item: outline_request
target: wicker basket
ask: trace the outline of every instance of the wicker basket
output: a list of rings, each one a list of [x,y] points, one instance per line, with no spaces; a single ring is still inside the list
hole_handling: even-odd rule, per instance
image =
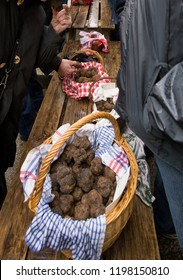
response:
[[[112,246],[119,236],[122,230],[125,226],[132,212],[133,202],[133,198],[135,193],[137,181],[138,171],[138,167],[133,153],[130,147],[124,138],[120,133],[119,127],[117,122],[111,114],[104,112],[98,112],[87,115],[72,125],[59,139],[53,146],[45,158],[43,162],[33,191],[30,197],[29,202],[29,208],[36,214],[38,204],[40,200],[42,193],[43,185],[47,174],[50,168],[50,165],[53,159],[60,149],[71,136],[79,129],[86,124],[97,119],[102,118],[107,118],[112,124],[114,128],[115,132],[115,142],[120,146],[122,146],[128,157],[130,164],[131,170],[131,174],[127,184],[126,191],[121,199],[116,206],[111,212],[106,215],[106,230],[104,243],[103,248],[103,252]],[[68,258],[71,258],[71,252],[63,250],[63,254]],[[51,143],[51,136],[43,143]]]
[[[105,70],[105,66],[103,57],[96,51],[91,49],[82,49],[77,51],[70,57],[70,61],[71,60],[77,56],[78,54],[83,53],[90,53],[99,59],[99,60],[103,67],[104,72]]]

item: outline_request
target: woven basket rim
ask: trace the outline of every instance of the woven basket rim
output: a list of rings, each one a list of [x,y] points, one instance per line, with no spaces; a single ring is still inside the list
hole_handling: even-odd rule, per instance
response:
[[[129,145],[124,138],[120,133],[119,127],[117,122],[114,117],[110,114],[105,112],[96,112],[88,115],[84,117],[72,125],[70,127],[59,139],[52,147],[45,158],[39,171],[38,179],[36,180],[34,190],[30,196],[28,206],[30,210],[36,213],[39,202],[41,198],[44,182],[50,166],[52,160],[59,150],[63,145],[67,139],[68,139],[80,128],[85,124],[93,120],[101,118],[106,118],[111,121],[114,127],[115,135],[115,141],[117,145],[122,146],[127,155],[130,163],[131,171],[131,176],[130,180],[132,180],[131,185],[134,187],[129,188],[128,186],[124,195],[115,208],[110,212],[106,216],[106,223],[109,224],[113,219],[118,217],[126,208],[133,197],[136,189],[136,184],[138,173],[138,168],[135,157]],[[48,138],[42,143],[47,144],[51,144],[52,136]]]
[[[105,70],[105,65],[103,57],[99,54],[100,53],[96,51],[91,49],[81,49],[75,52],[75,53],[71,55],[70,60],[71,60],[76,56],[81,53],[87,53],[87,52],[92,54],[96,56],[99,60],[102,65],[104,72]]]

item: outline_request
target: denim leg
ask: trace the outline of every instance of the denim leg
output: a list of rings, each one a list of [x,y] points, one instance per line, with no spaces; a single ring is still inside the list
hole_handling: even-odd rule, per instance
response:
[[[157,172],[154,184],[154,197],[156,198],[153,204],[154,216],[156,231],[159,233],[164,233],[171,234],[175,233],[175,230],[168,202],[163,183],[161,175],[157,165]]]
[[[177,169],[156,157],[155,158],[156,162],[159,170],[159,172],[155,181],[155,191],[156,203],[154,203],[154,207],[155,222],[157,231],[164,233],[173,233],[175,225],[175,230],[178,238],[181,249],[183,252],[183,173],[178,170]]]
[[[28,138],[35,120],[36,116],[36,112],[33,107],[31,99],[29,95],[26,95],[23,102],[23,106],[20,118],[19,125],[19,132],[23,141],[24,140],[26,141]]]
[[[39,81],[38,78],[36,71],[34,70],[28,86],[28,92],[30,96],[31,102],[32,100],[32,106],[37,113],[40,107],[44,97],[43,92],[42,86]]]
[[[41,105],[43,98],[43,92],[42,87],[39,82],[35,70],[32,74],[32,76],[28,85],[27,92],[27,94],[24,99],[23,104],[22,111],[20,117],[19,128],[19,132],[23,140],[27,140],[31,131],[33,125],[37,115],[37,113]]]

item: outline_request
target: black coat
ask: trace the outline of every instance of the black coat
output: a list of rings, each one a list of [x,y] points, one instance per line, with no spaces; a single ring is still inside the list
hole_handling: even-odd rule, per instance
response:
[[[22,100],[26,93],[26,88],[34,68],[39,67],[43,69],[48,73],[58,67],[60,62],[60,58],[56,56],[59,51],[64,38],[56,34],[52,27],[48,27],[44,26],[45,17],[45,13],[38,0],[25,0],[23,5],[17,7],[16,0],[6,2],[6,0],[1,0],[0,19],[0,64],[5,62],[6,66],[0,69],[0,82],[3,77],[5,69],[8,65],[11,59],[17,38],[19,42],[12,60],[14,61],[14,57],[18,58],[15,64],[13,63],[11,71],[8,78],[6,88],[0,101],[0,170],[6,170],[8,166],[12,166],[15,154],[15,142],[18,132],[18,125],[20,113],[21,112]]]

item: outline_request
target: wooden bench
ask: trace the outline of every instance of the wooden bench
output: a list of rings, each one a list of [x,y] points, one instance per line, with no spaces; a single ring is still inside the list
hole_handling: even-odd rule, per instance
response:
[[[23,203],[24,197],[22,189],[22,185],[19,179],[19,169],[24,160],[26,155],[30,149],[37,146],[55,132],[59,125],[66,123],[72,124],[85,115],[89,114],[92,110],[92,103],[87,99],[79,101],[70,98],[63,93],[60,80],[58,78],[57,73],[55,73],[52,78],[47,90],[42,104],[27,144],[15,177],[9,188],[8,193],[0,213],[0,228],[1,232],[0,245],[0,259],[16,260],[55,259],[66,259],[62,253],[56,253],[50,249],[45,249],[38,253],[33,253],[26,245],[24,241],[25,234],[33,218],[33,214],[28,208],[27,203]],[[160,259],[158,245],[154,225],[152,209],[143,204],[139,198],[135,196],[133,214],[118,239],[111,248],[106,251],[101,257],[105,260],[151,260]],[[120,42],[109,42],[109,54],[102,54],[104,58],[106,69],[109,75],[115,76],[119,67],[120,57]],[[79,42],[68,41],[64,47],[63,54],[65,54],[79,48]]]
[[[92,4],[90,5],[72,5],[71,8],[72,24],[71,29],[69,33],[69,39],[75,39],[76,35],[76,30],[84,30],[89,32],[92,30],[96,30],[103,33],[105,35],[107,35],[109,30],[114,29],[115,25],[111,22],[111,8],[110,8],[108,0],[93,0]]]

